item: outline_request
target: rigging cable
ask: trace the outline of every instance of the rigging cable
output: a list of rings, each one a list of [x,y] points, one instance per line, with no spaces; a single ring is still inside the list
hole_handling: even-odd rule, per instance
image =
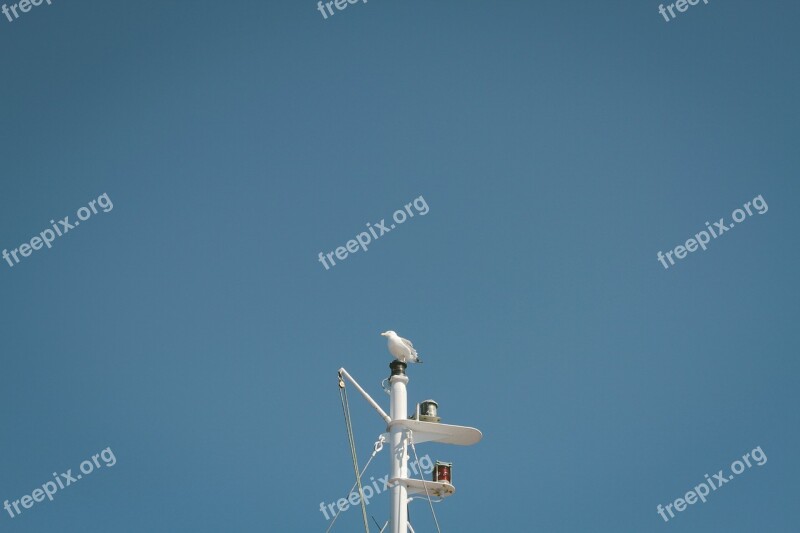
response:
[[[420,472],[420,477],[422,481],[429,504],[438,533],[442,533],[435,512],[428,489],[424,476]],[[417,454],[413,440],[413,432],[409,429],[409,442],[414,453],[416,464],[420,465],[419,459]],[[420,470],[421,472],[421,465]]]
[[[362,479],[370,464],[375,456],[383,449],[383,445],[386,439],[382,434],[374,446],[374,450],[370,458],[365,465],[361,472]],[[336,520],[341,513],[341,510],[337,510],[336,514],[334,515],[333,520],[326,531],[326,533],[330,532]],[[353,491],[356,487],[358,482],[355,482],[347,494],[349,496]]]
[[[359,469],[357,456],[354,439],[354,435],[350,415],[349,405],[344,381],[340,373],[338,382],[348,437],[353,463],[356,482],[361,500],[362,516],[366,533],[369,533],[369,523],[367,518],[366,507]]]

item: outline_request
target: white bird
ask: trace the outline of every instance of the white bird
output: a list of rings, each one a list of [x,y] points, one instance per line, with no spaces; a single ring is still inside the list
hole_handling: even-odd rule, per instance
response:
[[[424,362],[418,357],[417,352],[410,341],[397,335],[395,331],[390,330],[379,334],[388,338],[387,346],[390,353],[398,360],[405,363],[409,362],[420,363]]]

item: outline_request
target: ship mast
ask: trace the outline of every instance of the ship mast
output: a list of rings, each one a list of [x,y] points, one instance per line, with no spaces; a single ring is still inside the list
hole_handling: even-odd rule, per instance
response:
[[[434,470],[435,480],[414,479],[408,477],[408,446],[428,442],[436,442],[458,445],[471,445],[477,443],[482,437],[482,433],[477,429],[470,427],[441,424],[436,416],[421,416],[418,404],[414,418],[408,418],[407,389],[409,379],[405,372],[408,364],[395,359],[390,365],[391,373],[389,379],[390,415],[386,414],[380,406],[355,380],[343,367],[338,372],[341,381],[347,378],[387,424],[388,440],[390,446],[390,494],[391,498],[390,513],[390,533],[407,533],[410,529],[407,506],[410,501],[409,496],[434,497],[442,499],[455,494],[455,488],[451,483],[449,463],[443,463],[446,467],[446,478],[438,479],[438,470]],[[422,404],[435,404],[430,401]]]

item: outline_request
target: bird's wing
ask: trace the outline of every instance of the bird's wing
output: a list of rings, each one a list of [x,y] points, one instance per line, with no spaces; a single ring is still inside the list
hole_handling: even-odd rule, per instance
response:
[[[409,350],[412,355],[416,356],[417,352],[410,341],[404,338],[400,338],[400,340]]]

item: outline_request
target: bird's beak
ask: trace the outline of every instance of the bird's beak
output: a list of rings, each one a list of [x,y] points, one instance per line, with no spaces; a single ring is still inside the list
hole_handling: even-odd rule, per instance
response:
[[[379,334],[382,336],[386,336],[388,334],[385,332]]]

